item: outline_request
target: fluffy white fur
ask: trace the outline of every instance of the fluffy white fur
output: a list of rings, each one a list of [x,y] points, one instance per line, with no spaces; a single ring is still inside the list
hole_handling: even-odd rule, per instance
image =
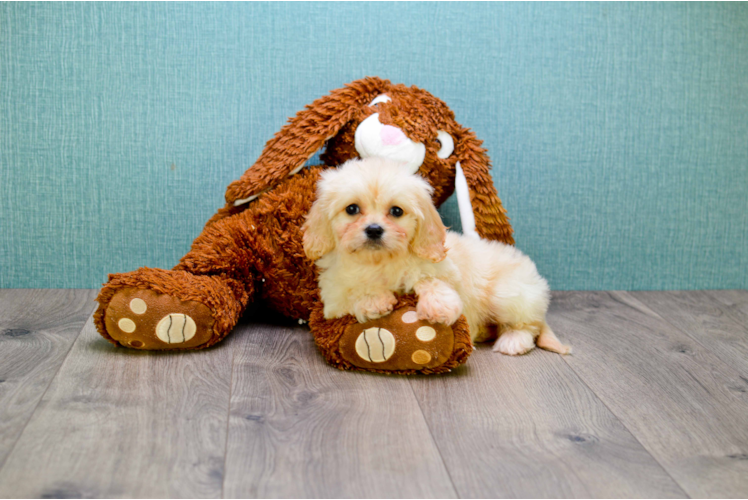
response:
[[[525,354],[535,346],[565,354],[571,349],[560,342],[545,321],[550,295],[547,283],[538,273],[535,264],[516,248],[501,243],[465,237],[446,230],[432,202],[430,185],[418,176],[410,174],[397,163],[379,158],[368,158],[363,160],[351,160],[337,169],[325,170],[318,185],[317,197],[304,227],[304,249],[309,258],[316,261],[320,270],[319,283],[325,318],[335,318],[353,313],[361,323],[388,314],[396,302],[395,293],[404,294],[414,292],[418,295],[417,313],[419,318],[434,323],[452,324],[464,313],[474,341],[490,340],[498,335],[494,350],[511,355]],[[380,238],[370,238],[365,230],[375,224],[383,230]]]

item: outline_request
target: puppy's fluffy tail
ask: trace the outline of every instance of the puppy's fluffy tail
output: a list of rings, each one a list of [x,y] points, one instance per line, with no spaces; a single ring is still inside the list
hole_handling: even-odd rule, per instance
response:
[[[536,346],[543,349],[561,354],[570,354],[572,351],[571,347],[561,343],[547,323],[543,322],[540,329],[540,333],[536,341]]]

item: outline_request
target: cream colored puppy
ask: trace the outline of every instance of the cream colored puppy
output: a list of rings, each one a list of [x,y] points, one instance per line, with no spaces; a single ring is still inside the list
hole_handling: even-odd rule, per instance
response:
[[[490,340],[499,334],[493,350],[512,355],[524,354],[536,346],[559,353],[569,353],[570,349],[559,341],[545,321],[550,295],[547,283],[538,273],[533,262],[514,247],[495,242],[466,237],[446,230],[431,200],[431,187],[422,177],[406,173],[398,163],[379,158],[369,158],[362,160],[351,160],[338,168],[324,171],[318,184],[317,197],[304,226],[304,248],[308,257],[316,262],[320,270],[319,283],[325,318],[336,318],[352,313],[361,323],[389,314],[397,301],[395,295],[415,292],[418,296],[417,312],[419,319],[451,325],[464,313],[474,341]]]

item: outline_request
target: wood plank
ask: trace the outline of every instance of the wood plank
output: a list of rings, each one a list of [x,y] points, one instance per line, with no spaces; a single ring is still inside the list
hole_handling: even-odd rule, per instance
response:
[[[19,290],[3,289],[0,293],[0,464],[1,468],[50,383],[95,306],[96,290],[50,290],[28,289]]]
[[[100,337],[89,319],[0,473],[0,497],[219,497],[221,492],[228,411],[232,352],[230,339],[209,350],[178,353],[142,352],[117,348]]]
[[[704,292],[719,302],[724,306],[723,310],[725,314],[748,331],[748,290],[713,290]]]
[[[233,376],[231,409],[224,497],[366,497],[392,498],[455,497],[455,492],[406,378],[402,376],[386,376],[368,373],[339,371],[327,365],[317,350],[306,327],[253,324],[234,334],[242,340],[237,347]]]
[[[746,497],[748,490],[748,382],[711,352],[664,320],[651,309],[625,292],[555,292],[550,308],[554,323],[575,348],[574,355],[564,359],[691,497]]]
[[[734,303],[732,314],[726,313],[729,307],[707,291],[672,291],[670,292],[632,292],[631,295],[642,302],[675,327],[695,340],[705,348],[713,352],[723,361],[739,372],[748,380],[748,330],[745,325],[738,322],[735,317],[739,308]],[[729,301],[729,294],[721,293],[717,294]]]
[[[460,497],[517,497],[521,498],[592,497],[684,497],[684,492],[557,354],[536,350],[524,356],[508,357],[492,352],[489,345],[477,349],[464,367],[447,376],[413,378],[412,385]],[[556,330],[564,338],[563,330]]]

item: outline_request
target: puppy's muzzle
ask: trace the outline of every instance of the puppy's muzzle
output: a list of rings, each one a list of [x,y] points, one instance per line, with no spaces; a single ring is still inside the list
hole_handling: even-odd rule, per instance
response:
[[[372,224],[367,226],[364,231],[368,239],[375,241],[379,241],[384,233],[384,229],[377,224]]]

